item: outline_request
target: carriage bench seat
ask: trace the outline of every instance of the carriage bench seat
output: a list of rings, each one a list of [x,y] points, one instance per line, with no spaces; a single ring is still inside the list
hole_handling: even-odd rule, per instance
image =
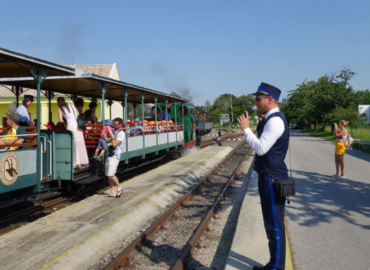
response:
[[[37,146],[37,130],[36,126],[21,126],[26,130],[26,133],[30,135],[27,136],[27,143],[19,144],[17,145],[24,147],[22,146],[31,147]],[[1,128],[0,129],[0,135],[3,135],[4,131],[10,128],[6,127],[3,127]]]

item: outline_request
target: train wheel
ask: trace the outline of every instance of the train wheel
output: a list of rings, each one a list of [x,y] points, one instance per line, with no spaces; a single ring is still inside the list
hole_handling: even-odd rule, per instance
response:
[[[77,194],[77,188],[75,184],[71,181],[70,180],[67,184],[67,187],[66,185],[68,195],[72,196]]]

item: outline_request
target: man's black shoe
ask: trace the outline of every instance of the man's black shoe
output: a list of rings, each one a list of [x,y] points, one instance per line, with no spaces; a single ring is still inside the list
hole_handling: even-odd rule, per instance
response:
[[[271,269],[266,267],[267,266],[255,266],[254,265],[253,270],[266,270]]]

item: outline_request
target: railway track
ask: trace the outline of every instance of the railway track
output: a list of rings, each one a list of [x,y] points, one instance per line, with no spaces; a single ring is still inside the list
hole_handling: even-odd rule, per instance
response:
[[[242,136],[243,136],[243,133],[242,133],[238,130],[224,129],[226,130],[221,130],[217,133],[215,133],[207,134],[211,136],[202,136],[202,140],[200,146],[201,149],[208,146],[212,145],[215,143],[222,144],[222,141],[235,138]]]
[[[147,228],[143,233],[124,249],[106,266],[102,269],[118,269],[122,267],[126,269],[148,269],[157,267],[161,267],[173,269],[182,269],[186,268],[187,261],[190,257],[199,240],[211,219],[221,204],[240,169],[244,161],[248,156],[251,149],[242,143],[241,146],[230,153],[218,167],[198,184],[189,190],[187,194]],[[139,252],[140,256],[134,256],[138,254]]]
[[[53,199],[32,203],[27,201],[25,204],[21,205],[14,209],[10,209],[7,211],[3,208],[3,213],[0,217],[0,235],[8,232],[22,226],[26,223],[33,221],[55,211],[55,208],[59,210],[71,204],[76,203],[82,199],[92,195],[109,187],[107,181],[101,181],[103,182],[98,182],[91,186],[87,187],[81,188],[73,195],[62,195]],[[158,159],[153,162],[154,163],[141,165],[126,171],[117,170],[117,175],[121,181],[142,174],[155,167],[167,163],[168,159]]]

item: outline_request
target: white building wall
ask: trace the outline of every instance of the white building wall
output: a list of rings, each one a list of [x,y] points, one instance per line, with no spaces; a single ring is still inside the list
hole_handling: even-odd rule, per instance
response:
[[[366,124],[370,124],[370,105],[359,105],[359,110],[360,118],[365,118],[360,116],[362,115],[360,114],[364,114],[367,119],[363,119],[362,123]]]

